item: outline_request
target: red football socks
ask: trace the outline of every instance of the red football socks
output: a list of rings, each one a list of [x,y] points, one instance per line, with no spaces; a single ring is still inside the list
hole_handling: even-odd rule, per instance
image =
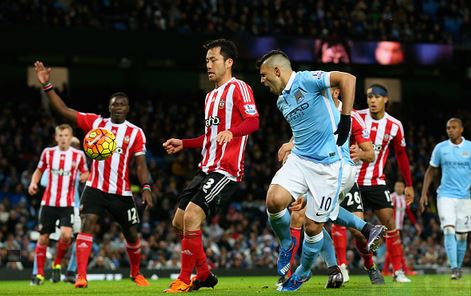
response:
[[[54,265],[60,264],[70,245],[70,243],[66,243],[63,239],[60,239],[57,244],[57,250],[56,257],[54,261]]]
[[[141,242],[139,239],[134,243],[132,243],[126,242],[126,248],[128,256],[129,256],[130,264],[131,277],[134,277],[140,273],[141,253]]]
[[[182,242],[181,265],[181,270],[180,274],[178,278],[187,284],[190,284],[190,279],[191,275],[196,263],[196,259],[198,255],[202,248],[202,233],[200,229],[195,231],[191,231],[185,232]]]
[[[397,229],[390,231],[389,230],[386,234],[386,244],[387,252],[389,253],[391,261],[392,261],[393,272],[398,271],[396,270],[401,270],[402,252],[402,243],[400,237],[399,232]]]
[[[333,241],[336,253],[338,264],[338,265],[347,264],[346,256],[346,252],[347,236],[346,227],[333,224],[332,225],[331,230],[331,234]]]
[[[35,252],[37,264],[37,274],[44,276],[44,267],[46,259],[46,257],[47,245],[40,245],[39,242],[36,246]]]
[[[78,275],[81,276],[86,277],[87,272],[88,260],[90,255],[93,242],[93,237],[91,234],[85,233],[79,233],[76,240],[76,251],[77,269]]]
[[[292,255],[290,261],[290,268],[287,274],[287,277],[290,277],[292,273],[294,265],[294,260],[297,252],[301,243],[300,241],[301,233],[302,228],[300,228],[290,227],[290,229],[291,237],[294,238],[293,243],[294,244],[293,249]]]

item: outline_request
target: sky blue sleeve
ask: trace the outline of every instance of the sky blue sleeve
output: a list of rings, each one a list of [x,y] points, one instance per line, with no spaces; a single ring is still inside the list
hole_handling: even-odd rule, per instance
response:
[[[303,83],[307,86],[309,91],[319,92],[321,93],[326,89],[330,88],[330,72],[318,71],[309,71],[311,72],[306,72],[303,76]]]
[[[441,145],[436,145],[438,146],[435,146],[434,150],[433,150],[430,162],[429,161],[430,166],[437,168],[440,167],[440,160],[441,162],[440,155],[440,149]]]

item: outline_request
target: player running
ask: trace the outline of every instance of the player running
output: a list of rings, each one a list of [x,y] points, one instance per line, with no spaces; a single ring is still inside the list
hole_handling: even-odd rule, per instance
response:
[[[81,232],[77,236],[76,245],[78,273],[75,284],[75,288],[83,288],[88,286],[87,277],[87,267],[93,241],[93,233],[99,217],[106,211],[119,223],[126,241],[126,247],[130,262],[131,269],[130,278],[139,286],[148,286],[149,283],[140,272],[141,252],[141,244],[138,234],[139,217],[133,198],[129,178],[130,162],[134,157],[136,165],[137,176],[141,184],[143,203],[147,204],[147,208],[152,206],[152,196],[149,182],[150,178],[145,157],[146,150],[145,145],[146,139],[142,129],[127,121],[126,117],[129,111],[129,98],[125,93],[119,92],[112,95],[109,101],[110,118],[104,118],[96,114],[78,112],[68,107],[57,94],[49,81],[51,69],[45,68],[42,62],[38,61],[34,65],[39,82],[43,85],[43,89],[46,93],[53,108],[69,121],[76,123],[78,127],[87,132],[94,128],[105,128],[112,131],[116,136],[116,149],[112,156],[102,161],[93,160],[91,173],[81,197],[80,211],[82,222]]]
[[[208,42],[204,47],[207,51],[206,58],[206,64],[209,80],[215,84],[215,89],[207,94],[205,100],[205,131],[203,135],[192,139],[179,139],[171,138],[162,145],[170,155],[186,148],[202,148],[203,159],[199,164],[199,169],[188,186],[184,189],[179,198],[179,205],[173,220],[173,226],[179,232],[182,239],[181,270],[179,276],[164,292],[170,293],[194,291],[202,287],[214,287],[218,282],[216,277],[209,270],[203,245],[201,227],[205,219],[224,206],[235,191],[243,176],[244,168],[244,153],[249,134],[258,130],[259,124],[258,114],[251,88],[244,82],[232,77],[232,69],[237,56],[237,49],[233,42],[225,39],[219,39]],[[189,279],[195,266],[197,274],[193,279]]]
[[[352,224],[353,227],[349,228],[356,240],[357,248],[364,259],[364,265],[373,284],[384,284],[384,279],[372,259],[372,252],[368,248],[367,241],[361,231],[367,223],[363,221],[363,207],[356,183],[352,186],[345,188],[344,197],[340,206],[354,214],[362,220]],[[374,153],[368,131],[362,119],[355,110],[352,110],[351,116],[352,120],[350,141],[346,142],[342,147],[342,149],[345,165],[345,171],[350,170],[356,172],[355,164],[359,161],[370,162],[374,160]],[[331,231],[337,262],[333,259],[329,260],[330,256],[325,252],[321,252],[323,257],[329,267],[336,262],[339,266],[342,273],[344,283],[349,282],[349,275],[346,266],[346,248],[347,238],[346,227],[336,223],[342,223],[342,219],[332,224]],[[297,211],[293,210],[291,213],[291,218],[290,231],[293,238],[294,248],[290,262],[290,269],[287,276],[289,277],[293,267],[295,255],[299,246],[300,234],[304,220],[304,215],[305,209]],[[278,161],[285,161],[293,146],[293,142],[289,142],[282,145],[278,152]],[[328,91],[340,112],[343,103],[339,100],[340,92],[339,87],[333,87]],[[342,183],[349,183],[353,181],[345,181]]]
[[[76,182],[79,178],[81,182],[85,182],[88,177],[88,168],[86,163],[85,154],[79,150],[71,147],[71,143],[73,136],[73,130],[71,126],[67,124],[63,124],[56,127],[55,134],[55,139],[58,145],[43,150],[37,168],[33,174],[28,190],[29,194],[34,196],[38,191],[38,185],[44,172],[48,173],[48,182],[42,198],[39,216],[39,228],[40,236],[35,250],[36,274],[33,280],[33,284],[38,285],[43,285],[45,278],[44,267],[46,260],[46,253],[49,242],[49,235],[55,232],[57,219],[58,220],[61,234],[57,244],[57,248],[56,257],[53,263],[53,282],[60,282],[60,276],[61,262],[69,247],[72,241],[72,226],[74,222],[74,199]]]
[[[343,181],[342,172],[343,167],[341,146],[348,140],[351,122],[350,114],[353,104],[356,78],[350,74],[342,72],[303,71],[297,73],[292,70],[290,60],[283,51],[273,50],[263,56],[257,63],[260,71],[261,83],[270,89],[272,93],[278,95],[277,106],[290,125],[293,133],[294,147],[283,166],[275,175],[268,190],[266,201],[269,221],[280,242],[280,252],[277,267],[279,276],[285,275],[290,268],[290,261],[294,246],[290,231],[290,215],[287,208],[293,201],[306,194],[307,201],[304,225],[305,231],[301,264],[289,279],[279,287],[279,291],[293,291],[299,289],[302,284],[310,279],[312,266],[315,258],[322,248],[330,248],[330,253],[335,260],[335,255],[329,234],[323,230],[323,224],[329,220],[337,220],[339,212],[339,195]],[[344,96],[344,103],[341,116],[333,102],[324,96],[324,92],[332,86],[339,86]],[[337,266],[329,266],[329,277],[336,280],[342,277]],[[354,170],[345,173],[351,173],[354,177]],[[373,236],[371,242],[377,240]]]

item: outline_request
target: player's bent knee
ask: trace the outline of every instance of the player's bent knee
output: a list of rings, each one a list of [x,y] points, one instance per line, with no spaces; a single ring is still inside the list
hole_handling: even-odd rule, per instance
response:
[[[81,228],[81,232],[88,233],[92,234],[94,230],[98,218],[97,215],[93,214],[83,214],[82,216],[81,214],[81,219],[82,223]]]
[[[197,228],[201,225],[202,221],[201,219],[201,215],[200,215],[194,211],[190,211],[186,210],[184,215],[183,222],[184,220],[184,225],[183,229],[187,229],[189,228],[191,229],[195,227]]]
[[[288,195],[275,185],[271,185],[267,193],[266,204],[269,213],[276,213],[281,211],[287,208],[292,199],[290,194],[289,196],[289,193]]]
[[[184,211],[180,209],[177,209],[177,210],[172,221],[172,225],[175,229],[177,231],[182,231],[184,222],[183,220],[184,218]]]
[[[314,236],[320,234],[318,233],[322,233],[323,223],[317,223],[309,219],[305,219],[304,228],[305,226],[305,233],[309,236]]]
[[[455,235],[455,227],[451,225],[447,225],[443,227],[443,231],[445,235]]]
[[[38,242],[39,244],[45,246],[43,245],[48,245],[49,243],[49,234],[41,234],[39,237]]]

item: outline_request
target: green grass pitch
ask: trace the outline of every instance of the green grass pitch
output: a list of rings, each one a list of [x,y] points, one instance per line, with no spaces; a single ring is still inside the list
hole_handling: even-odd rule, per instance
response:
[[[471,296],[471,276],[467,275],[462,280],[451,281],[448,275],[424,275],[411,277],[413,282],[409,284],[403,284],[393,283],[391,277],[386,277],[386,286],[372,286],[367,276],[351,276],[349,283],[339,289],[323,289],[327,277],[323,276],[315,276],[308,282],[303,285],[301,289],[295,292],[289,292],[288,295],[326,295],[359,296],[388,295],[406,296],[410,295],[427,296],[446,296],[461,295]],[[114,281],[91,281],[87,289],[75,289],[72,284],[64,283],[51,284],[48,280],[43,286],[30,286],[29,281],[0,281],[0,296],[13,295],[17,296],[24,295],[97,295],[103,296],[108,295],[165,295],[161,292],[170,284],[170,278],[162,278],[157,280],[153,280],[150,287],[137,287],[130,280]],[[256,295],[281,295],[276,290],[274,284],[277,277],[221,277],[215,289],[203,289],[192,293],[199,295],[222,295],[226,296],[235,295],[241,296]]]

